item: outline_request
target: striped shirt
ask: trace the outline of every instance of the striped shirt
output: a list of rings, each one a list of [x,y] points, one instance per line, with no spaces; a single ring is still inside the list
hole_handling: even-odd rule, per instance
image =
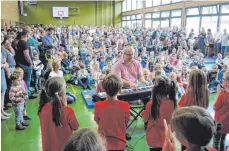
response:
[[[9,93],[9,98],[12,102],[14,104],[23,104],[25,100],[26,99],[28,98],[28,94],[27,93],[22,86],[23,85],[20,85],[16,86],[11,86]]]

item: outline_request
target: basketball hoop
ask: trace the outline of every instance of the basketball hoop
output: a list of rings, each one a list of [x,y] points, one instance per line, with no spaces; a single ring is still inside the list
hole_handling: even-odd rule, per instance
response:
[[[65,11],[58,11],[58,15],[62,21],[63,18],[64,12]]]

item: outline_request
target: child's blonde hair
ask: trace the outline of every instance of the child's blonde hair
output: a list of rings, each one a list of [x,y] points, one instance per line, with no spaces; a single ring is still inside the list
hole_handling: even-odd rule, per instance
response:
[[[142,72],[144,73],[142,74],[149,74],[150,72],[147,68],[143,68]]]
[[[59,62],[58,61],[54,61],[53,63],[52,61],[52,70],[55,70],[55,68],[58,64],[59,68],[60,68]]]
[[[99,75],[99,80],[103,80],[106,76],[106,74],[103,74],[103,73]]]
[[[65,143],[62,150],[65,151],[106,151],[106,145],[105,141],[98,133],[91,130],[87,128],[83,128],[85,129],[82,129],[73,134]]]
[[[162,69],[162,65],[158,63],[155,65],[155,71],[161,71]]]
[[[209,102],[209,94],[207,86],[207,78],[204,73],[204,72],[198,69],[196,70],[192,70],[189,75],[189,83],[186,94],[186,106],[196,105],[204,108],[208,108]],[[194,104],[190,104],[192,99]]]
[[[18,67],[16,68],[15,68],[14,72],[20,74],[24,73],[24,70],[22,68]]]
[[[191,70],[198,70],[198,67],[197,66],[193,66],[192,65]]]
[[[228,71],[224,73],[224,79],[225,81],[229,81],[229,71]]]

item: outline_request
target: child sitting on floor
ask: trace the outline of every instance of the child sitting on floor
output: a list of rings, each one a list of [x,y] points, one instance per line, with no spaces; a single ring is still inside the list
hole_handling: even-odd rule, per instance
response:
[[[170,80],[174,82],[176,85],[176,87],[178,91],[178,95],[179,97],[183,95],[185,93],[185,89],[183,87],[181,83],[180,85],[177,81],[177,76],[175,72],[171,72],[169,78],[170,76]]]
[[[54,61],[52,65],[53,71],[52,70],[49,74],[49,77],[54,77],[58,76],[59,77],[63,77],[63,73],[60,69],[60,65],[59,61]]]
[[[212,70],[208,73],[207,80],[208,78],[208,82],[209,86],[208,84],[208,89],[209,89],[211,93],[216,92],[217,87],[218,83],[217,79],[218,71],[218,67],[215,63],[213,66],[212,64]]]
[[[85,65],[82,63],[80,63],[80,69],[77,73],[77,80],[79,85],[83,87],[83,89],[89,89],[90,90],[91,89],[89,85],[89,74],[85,68]]]
[[[99,77],[99,79],[98,83],[96,87],[96,93],[105,92],[104,88],[102,87],[102,83],[106,75],[105,74],[101,74]]]
[[[223,77],[224,73],[228,70],[228,65],[222,65],[222,67],[221,72],[220,70],[217,76],[217,80],[222,84],[223,82]]]
[[[222,54],[220,53],[217,54],[216,64],[217,64],[219,69],[221,69],[223,64]]]
[[[145,68],[142,70],[144,78],[146,82],[147,83],[143,83],[139,81],[137,83],[138,88],[139,87],[143,87],[150,86],[154,83],[152,83],[152,78],[150,78],[150,71],[147,69]]]

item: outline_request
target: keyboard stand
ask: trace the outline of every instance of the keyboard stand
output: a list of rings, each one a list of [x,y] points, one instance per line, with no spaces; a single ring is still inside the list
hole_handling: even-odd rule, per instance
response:
[[[142,107],[142,109],[140,111],[137,112],[136,110],[134,110],[135,108],[140,108],[140,107],[130,107],[130,109],[132,112],[130,112],[131,116],[133,116],[135,118],[130,122],[127,127],[127,130],[132,125],[134,121],[136,121],[139,116],[141,117],[141,114],[145,110],[145,106],[144,107]],[[133,113],[133,112],[135,112]],[[136,113],[134,114],[134,113]],[[136,115],[135,115],[136,114]]]

